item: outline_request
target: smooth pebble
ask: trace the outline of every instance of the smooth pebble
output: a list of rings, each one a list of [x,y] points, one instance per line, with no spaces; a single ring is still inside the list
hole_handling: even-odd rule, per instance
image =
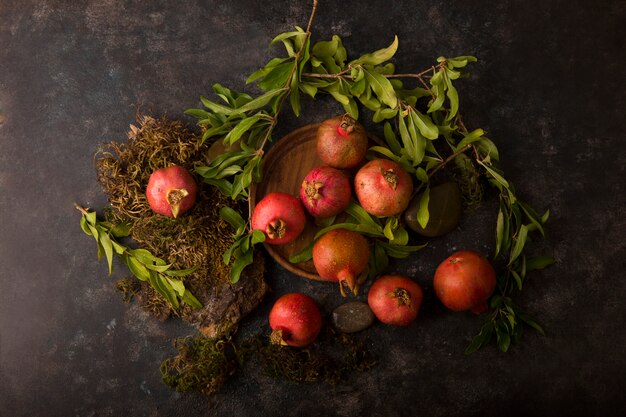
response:
[[[341,305],[334,310],[332,316],[332,322],[336,329],[344,333],[354,333],[365,329],[372,325],[374,319],[374,315],[370,308],[366,303],[359,301],[353,301]]]

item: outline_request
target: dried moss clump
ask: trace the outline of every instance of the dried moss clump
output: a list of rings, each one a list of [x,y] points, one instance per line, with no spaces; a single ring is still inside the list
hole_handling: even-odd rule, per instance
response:
[[[192,173],[195,165],[208,163],[207,156],[208,146],[202,143],[201,139],[186,129],[180,121],[153,118],[149,116],[138,116],[138,126],[132,125],[126,143],[112,142],[104,144],[96,155],[97,177],[111,204],[106,216],[110,222],[131,222],[130,237],[142,247],[173,264],[176,269],[183,269],[198,266],[196,272],[184,278],[185,284],[204,306],[200,311],[184,306],[179,310],[173,310],[168,302],[144,282],[137,296],[144,307],[156,317],[163,319],[172,314],[180,315],[184,319],[199,326],[206,336],[216,336],[230,332],[239,319],[256,307],[267,290],[263,277],[263,256],[257,256],[238,284],[232,285],[228,282],[230,270],[223,262],[222,255],[233,243],[233,233],[230,227],[219,215],[220,208],[227,205],[241,211],[243,208],[224,196],[215,188],[205,184],[201,185],[194,208],[183,216],[174,219],[156,214],[150,209],[144,192],[151,174],[155,170],[175,164],[184,167]],[[201,184],[200,177],[195,176],[197,183]]]
[[[353,371],[366,371],[375,366],[376,361],[372,353],[366,349],[365,340],[355,335],[342,334],[328,328],[317,343],[305,349],[271,344],[268,338],[258,335],[238,343],[230,339],[211,339],[201,336],[180,339],[174,344],[178,351],[177,355],[164,361],[161,366],[162,377],[164,382],[179,391],[197,391],[209,395],[215,393],[228,378],[248,363],[253,362],[259,363],[269,377],[299,383],[325,382],[334,385],[346,378]]]

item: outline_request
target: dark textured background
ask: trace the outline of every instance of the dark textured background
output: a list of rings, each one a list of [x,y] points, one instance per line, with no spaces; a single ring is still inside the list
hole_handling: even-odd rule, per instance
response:
[[[520,302],[544,324],[547,336],[527,331],[521,344],[505,355],[490,347],[467,358],[462,352],[482,321],[477,317],[443,311],[432,295],[430,280],[436,264],[455,248],[472,247],[488,254],[493,247],[494,209],[489,205],[464,219],[460,229],[393,268],[415,276],[428,293],[419,320],[405,330],[376,325],[368,331],[370,348],[380,356],[374,371],[353,375],[340,386],[291,384],[272,380],[256,369],[247,369],[210,400],[197,395],[176,393],[160,382],[160,361],[173,354],[172,339],[195,331],[177,320],[157,322],[136,306],[123,303],[112,287],[124,268],[108,278],[105,264],[96,262],[96,244],[81,232],[73,202],[100,209],[107,203],[96,181],[92,157],[100,142],[123,139],[138,107],[145,113],[178,118],[217,82],[243,90],[245,78],[276,52],[267,46],[273,35],[307,23],[311,1],[136,1],[112,0],[64,1],[0,0],[0,416],[324,415],[365,416],[625,415],[626,409],[625,263],[624,128],[626,1],[321,1],[313,32],[313,41],[339,34],[353,57],[388,45],[397,33],[401,44],[395,62],[402,73],[424,69],[439,55],[475,54],[480,61],[472,67],[473,79],[459,83],[462,112],[469,127],[484,127],[499,146],[504,172],[516,185],[520,195],[540,211],[551,209],[547,240],[533,243],[532,252],[553,254],[558,264],[532,276]],[[244,330],[267,326],[265,318],[272,300],[288,290],[306,291],[318,300],[327,316],[341,301],[334,286],[299,279],[272,265],[267,276],[273,290],[259,312],[244,322]],[[286,111],[276,136],[342,111],[325,98],[306,103],[299,121]]]

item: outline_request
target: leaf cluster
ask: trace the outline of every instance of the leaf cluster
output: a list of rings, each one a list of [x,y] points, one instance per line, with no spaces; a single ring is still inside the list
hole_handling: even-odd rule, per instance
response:
[[[230,273],[230,282],[235,283],[239,281],[244,268],[253,263],[254,246],[265,241],[265,234],[259,230],[255,230],[248,233],[249,225],[238,212],[229,207],[225,206],[220,209],[220,216],[229,223],[235,231],[235,241],[231,247],[223,254],[223,262],[228,265],[233,261]]]
[[[511,290],[521,291],[527,271],[551,264],[551,258],[543,257],[527,259],[524,250],[530,232],[537,230],[543,235],[548,212],[540,217],[530,206],[518,200],[512,184],[498,167],[499,151],[481,128],[470,131],[465,127],[459,111],[460,103],[456,82],[467,76],[466,67],[477,60],[474,56],[439,57],[436,64],[418,73],[398,74],[392,61],[399,44],[397,37],[386,47],[350,60],[340,37],[335,35],[330,39],[310,44],[310,33],[296,26],[296,30],[280,34],[271,42],[284,44],[288,56],[274,58],[248,78],[248,82],[255,82],[264,93],[256,98],[214,86],[215,93],[227,104],[219,104],[202,99],[205,110],[192,109],[187,112],[199,118],[199,124],[205,128],[204,137],[222,136],[226,145],[241,141],[241,150],[225,154],[215,160],[207,167],[198,167],[197,172],[232,198],[248,197],[248,186],[255,181],[261,181],[263,147],[270,138],[283,102],[288,96],[293,112],[299,116],[301,94],[314,98],[321,94],[330,95],[356,120],[364,108],[370,115],[374,124],[381,124],[386,146],[374,146],[369,150],[397,162],[414,177],[421,200],[417,220],[424,228],[429,222],[428,204],[430,196],[430,182],[434,174],[452,162],[471,186],[466,188],[473,198],[481,198],[480,176],[500,192],[500,209],[496,226],[496,249],[494,257],[507,253],[508,263],[499,280],[498,291],[494,298],[489,318],[469,350],[483,346],[496,334],[498,346],[504,351],[517,336],[520,321],[541,330],[537,322],[512,303]],[[408,246],[408,235],[397,218],[375,218],[367,214],[356,202],[348,208],[349,220],[343,223],[330,225],[322,230],[318,236],[334,228],[342,227],[373,237],[370,275],[383,270],[389,264],[389,257],[405,257],[423,246]],[[253,245],[262,241],[259,235],[249,230],[249,223],[231,210],[223,210],[222,215],[235,229],[236,244],[224,255],[224,261],[238,263],[231,280],[238,280],[237,270],[250,263]],[[292,263],[310,259],[312,244],[302,252],[292,257]],[[418,81],[418,86],[405,87],[404,78]]]
[[[164,260],[153,255],[146,249],[131,249],[119,243],[116,239],[125,237],[130,234],[130,223],[124,223],[112,224],[108,222],[98,220],[94,211],[90,211],[84,208],[77,206],[82,215],[80,223],[82,230],[89,236],[95,237],[98,247],[98,260],[105,256],[110,274],[112,273],[114,255],[120,257],[135,277],[148,283],[175,308],[179,308],[181,301],[195,308],[201,308],[202,304],[195,297],[185,286],[181,278],[193,273],[197,268],[178,270],[172,269],[172,264],[167,264]]]
[[[379,217],[373,216],[366,212],[356,201],[352,200],[345,211],[349,216],[345,222],[332,224],[321,229],[315,236],[310,244],[301,252],[290,257],[289,261],[293,263],[303,262],[311,259],[313,246],[320,237],[331,230],[340,228],[350,230],[372,238],[371,256],[368,267],[365,273],[371,278],[378,276],[388,267],[390,257],[399,259],[404,258],[417,251],[424,248],[427,244],[419,245],[409,245],[409,234],[397,217]]]

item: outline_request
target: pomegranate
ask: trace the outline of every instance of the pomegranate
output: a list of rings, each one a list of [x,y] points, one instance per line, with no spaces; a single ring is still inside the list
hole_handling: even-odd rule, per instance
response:
[[[358,165],[364,158],[368,148],[368,139],[365,131],[361,124],[347,114],[323,121],[319,127],[316,134],[316,143],[318,155],[323,162],[332,167],[339,168],[352,168]]]
[[[407,172],[397,163],[393,161],[384,159],[376,159],[369,162],[360,169],[355,176],[354,185],[357,198],[362,207],[370,214],[378,216],[397,216],[408,207],[413,189],[413,183],[411,178]]]
[[[446,307],[454,311],[470,310],[476,313],[484,312],[487,308],[487,301],[495,289],[496,283],[496,274],[494,269],[487,259],[475,251],[465,250],[456,252],[446,259],[437,267],[434,277],[433,287],[437,296]]]
[[[345,286],[355,295],[358,294],[357,276],[365,270],[368,265],[370,253],[367,239],[357,232],[339,228],[328,231],[315,242],[312,251],[312,256],[315,267],[319,275],[323,280],[339,282],[341,294],[346,297]]]
[[[402,275],[383,275],[376,279],[369,291],[368,296],[368,304],[375,315],[382,323],[399,326],[406,326],[415,320],[421,305],[423,298],[423,292],[420,286],[409,277]]]
[[[305,176],[300,189],[300,199],[306,210],[315,218],[327,218],[335,216],[345,210],[348,206],[350,202],[351,190],[350,180],[343,172],[331,167],[318,167],[313,169]]]
[[[162,215],[175,218],[191,209],[195,203],[197,191],[197,185],[190,173],[183,167],[177,165],[173,165],[168,167],[159,169],[153,172],[150,176],[146,190],[146,195],[150,208],[155,212]]]
[[[297,198],[289,194],[281,192],[271,192],[258,202],[254,210],[251,221],[252,230],[260,230],[264,232],[266,236],[266,243],[277,245],[290,243],[300,235],[305,227],[306,219],[304,211],[300,202]]]
[[[276,301],[271,310],[269,316],[269,322],[272,332],[270,339],[273,343],[298,347],[304,347],[314,342],[320,332],[322,323],[320,312],[314,300],[310,297],[301,293],[289,293],[282,296]]]

